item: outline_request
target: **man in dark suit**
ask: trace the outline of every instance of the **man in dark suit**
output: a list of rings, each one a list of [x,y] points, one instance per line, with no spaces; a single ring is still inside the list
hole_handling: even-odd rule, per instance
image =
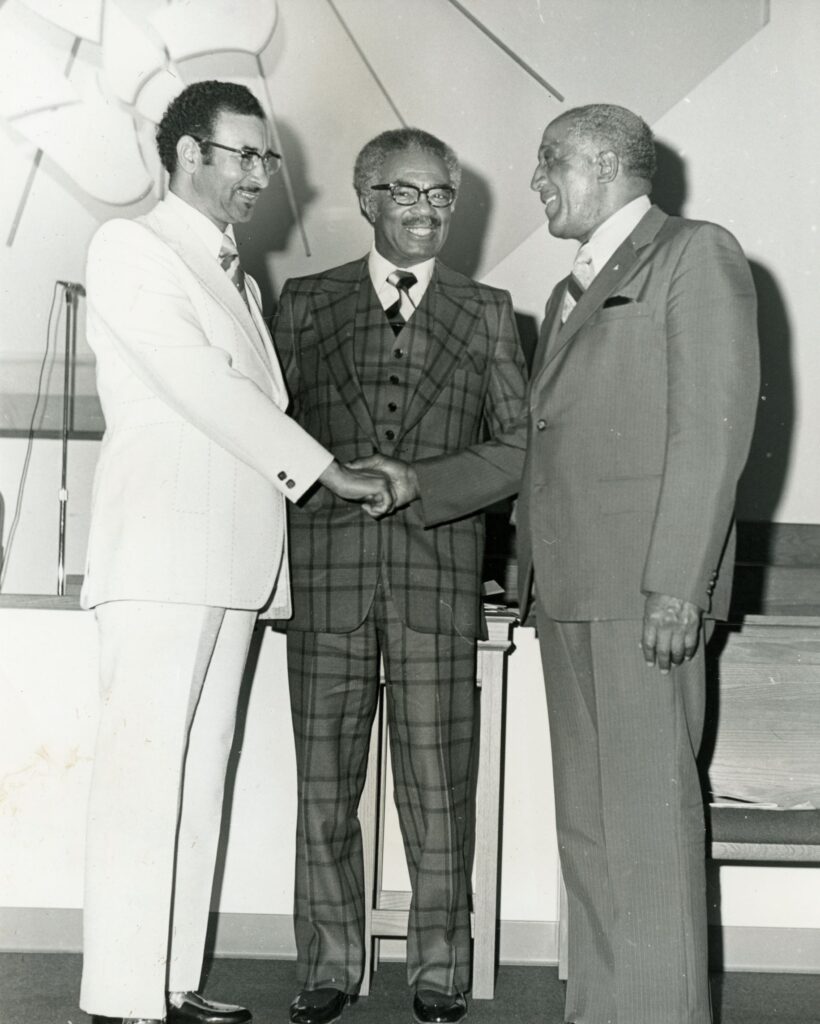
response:
[[[288,624],[288,660],[298,773],[295,926],[302,991],[290,1008],[293,1024],[319,1024],[336,1019],[361,982],[364,960],[362,851],[357,809],[364,783],[370,732],[377,700],[380,658],[384,664],[396,799],[413,891],[408,937],[408,984],[415,990],[414,1012],[418,1021],[457,1021],[463,1017],[470,972],[469,887],[470,768],[473,739],[476,641],[485,631],[480,599],[484,522],[476,515],[427,531],[415,505],[378,524],[318,492],[289,520],[294,616]],[[357,158],[354,181],[362,212],[374,228],[374,244],[368,256],[323,273],[286,283],[273,333],[293,399],[292,416],[344,464],[379,451],[415,462],[478,445],[491,468],[485,477],[487,504],[516,490],[523,464],[523,438],[513,450],[503,441],[524,412],[525,371],[509,295],[455,273],[435,259],[447,237],[461,173],[451,148],[418,128],[385,132],[367,144]],[[410,478],[404,474],[401,501],[409,500]]]
[[[558,283],[547,305],[530,387],[528,451],[518,510],[518,545],[522,608],[529,604],[532,581],[549,708],[560,856],[569,902],[569,975],[565,1018],[577,1024],[706,1024],[709,1020],[703,810],[695,762],[704,714],[703,618],[721,618],[727,611],[734,552],[732,519],[737,481],[747,457],[754,421],[759,376],[755,293],[748,265],[735,238],[715,224],[669,217],[647,199],[656,165],[651,131],[639,117],[619,106],[596,104],[562,113],[544,132],[532,185],[544,202],[551,235],[581,242],[571,276]],[[418,476],[426,523],[442,522],[480,504],[483,460],[470,452],[434,463]]]

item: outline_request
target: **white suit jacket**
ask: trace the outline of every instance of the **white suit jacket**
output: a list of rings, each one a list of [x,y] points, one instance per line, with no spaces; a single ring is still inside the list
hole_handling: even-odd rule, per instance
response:
[[[296,501],[331,462],[332,456],[286,414],[287,396],[280,368],[260,311],[258,286],[247,277],[250,311],[206,244],[171,203],[161,202],[148,215],[134,220],[112,220],[100,227],[90,246],[87,271],[88,339],[97,359],[97,385],[107,425],[93,487],[91,522],[82,604],[87,607],[115,599],[157,600],[253,610],[270,603],[269,615],[291,615],[286,545],[285,496]]]

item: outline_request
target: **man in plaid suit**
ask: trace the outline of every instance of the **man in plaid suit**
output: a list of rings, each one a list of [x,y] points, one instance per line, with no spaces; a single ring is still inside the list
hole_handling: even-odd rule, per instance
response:
[[[422,500],[379,523],[318,491],[290,517],[290,541],[294,613],[288,628],[288,662],[298,775],[295,924],[301,992],[290,1008],[292,1024],[325,1024],[336,1019],[361,982],[364,964],[362,843],[357,810],[365,778],[370,731],[377,703],[380,658],[384,665],[396,800],[413,891],[407,945],[407,969],[418,1021],[459,1021],[467,1011],[463,994],[470,984],[470,771],[474,732],[476,640],[485,635],[480,593],[484,530],[480,514],[425,530]],[[344,464],[380,452],[411,463],[440,458],[473,445],[485,460],[483,479],[487,505],[517,490],[525,451],[520,429],[526,388],[526,373],[508,293],[478,284],[436,261],[448,232],[460,179],[458,159],[446,144],[418,128],[384,132],[366,145],[356,160],[354,182],[362,212],[375,230],[370,255],[322,273],[285,283],[273,333],[293,398],[292,415]]]

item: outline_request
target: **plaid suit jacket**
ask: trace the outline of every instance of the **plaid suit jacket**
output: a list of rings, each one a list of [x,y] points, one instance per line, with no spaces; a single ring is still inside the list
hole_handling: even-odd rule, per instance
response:
[[[471,446],[478,451],[504,449],[504,459],[490,471],[486,504],[517,491],[523,465],[523,444],[510,449],[503,441],[510,432],[518,433],[525,412],[526,370],[508,293],[477,283],[437,262],[427,293],[414,318],[425,332],[425,364],[391,440],[378,435],[356,369],[354,351],[380,340],[385,326],[364,258],[319,274],[286,282],[273,328],[275,341],[292,398],[291,415],[343,463],[376,451],[422,465]],[[483,515],[472,515],[429,529],[424,524],[419,501],[380,521],[321,488],[292,510],[289,525],[294,614],[289,629],[347,633],[361,624],[367,614],[380,573],[384,568],[393,598],[406,624],[413,630],[478,637],[486,635],[480,598],[484,532]],[[364,305],[379,314],[360,315]]]

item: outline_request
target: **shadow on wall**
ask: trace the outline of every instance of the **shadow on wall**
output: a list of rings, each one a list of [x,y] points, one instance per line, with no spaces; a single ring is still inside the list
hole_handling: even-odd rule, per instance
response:
[[[463,166],[461,183],[448,237],[441,253],[441,260],[453,269],[471,278],[475,276],[482,262],[483,250],[493,204],[491,190],[485,178],[468,166]]]
[[[788,468],[795,416],[790,324],[781,291],[775,279],[765,266],[749,261],[758,297],[758,325],[761,367],[761,393],[755,429],[747,464],[739,483],[736,509],[737,519],[761,522],[772,520],[783,491]],[[658,168],[651,199],[668,214],[681,216],[687,197],[686,166],[678,154],[669,146],[656,140]]]
[[[683,216],[683,208],[687,198],[686,167],[679,154],[669,146],[656,139],[655,145],[657,168],[650,199],[669,215],[676,216]]]
[[[471,168],[465,166],[462,170],[462,179],[456,208],[449,235],[441,254],[442,261],[455,270],[474,279],[482,264],[484,246],[493,207],[492,191],[486,179]],[[532,315],[516,313],[515,318],[528,369],[531,365],[538,338],[538,326]]]
[[[290,248],[303,246],[299,225],[304,219],[306,211],[319,195],[310,180],[305,151],[298,136],[285,120],[277,122],[283,156],[288,168],[294,201],[292,206],[286,191],[284,169],[275,176],[259,198],[253,218],[249,223],[236,225],[236,234],[244,269],[253,276],[260,285],[264,314],[270,317],[284,281],[275,281],[267,261],[268,254],[285,252]]]
[[[769,270],[760,263],[750,263],[758,297],[758,322],[761,368],[761,391],[755,428],[749,457],[738,487],[737,518],[750,521],[767,522],[772,520],[783,491],[790,459],[795,413],[791,327],[779,285]]]

